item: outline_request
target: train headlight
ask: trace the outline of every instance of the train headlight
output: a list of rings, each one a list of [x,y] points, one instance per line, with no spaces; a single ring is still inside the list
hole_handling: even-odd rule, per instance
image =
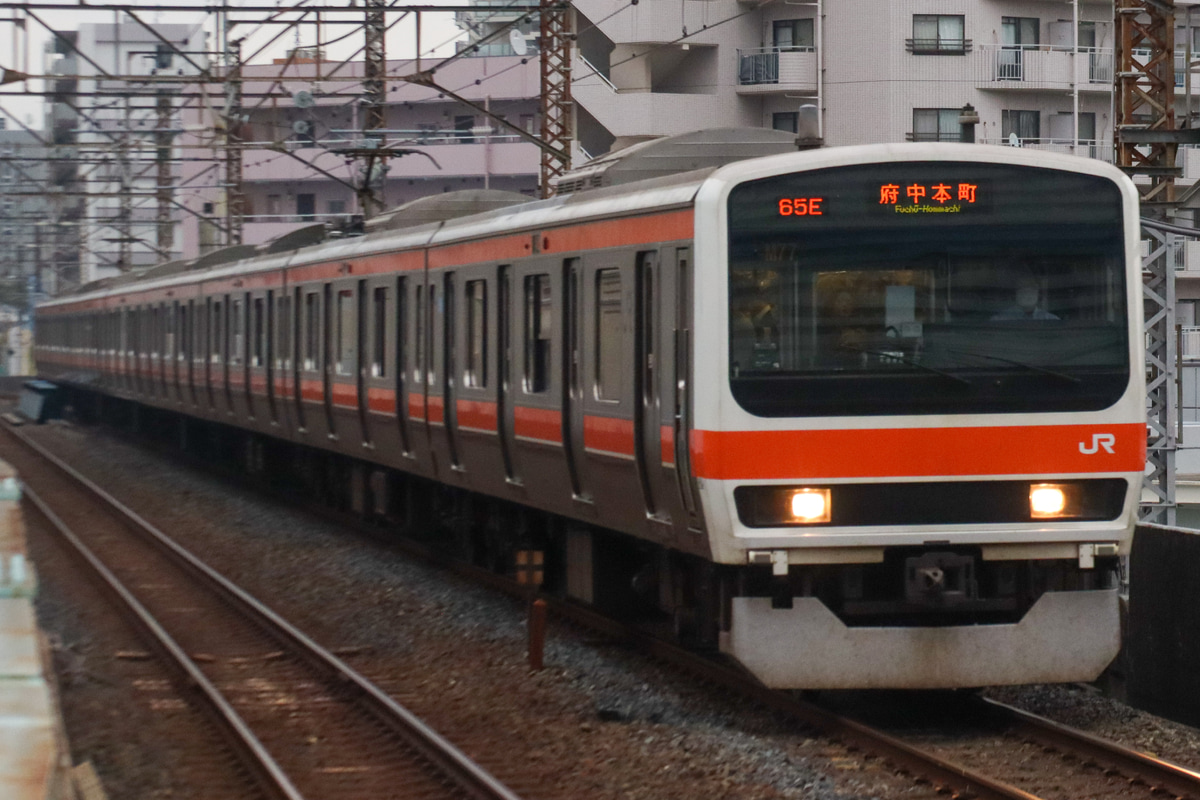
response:
[[[1043,519],[1073,517],[1079,515],[1079,508],[1078,487],[1065,484],[1032,484],[1029,491],[1030,516],[1034,519]]]
[[[794,491],[791,496],[790,505],[792,516],[796,522],[807,523],[828,523],[831,518],[831,493],[829,489],[815,489],[805,488]]]

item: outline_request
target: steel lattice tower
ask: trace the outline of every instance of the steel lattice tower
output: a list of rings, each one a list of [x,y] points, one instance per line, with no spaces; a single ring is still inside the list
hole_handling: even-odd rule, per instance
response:
[[[386,105],[386,50],[385,41],[386,27],[385,16],[386,0],[365,0],[366,14],[364,29],[365,39],[364,53],[363,106],[362,128],[366,146],[385,149],[385,134],[373,132],[386,129],[385,109]],[[382,153],[377,157],[367,156],[362,183],[363,189],[360,193],[360,202],[364,218],[371,218],[384,208],[383,188],[386,175],[386,155]]]
[[[1172,223],[1176,210],[1175,178],[1181,173],[1175,162],[1179,143],[1195,137],[1195,132],[1175,128],[1174,0],[1117,0],[1115,8],[1116,40],[1115,65],[1116,96],[1115,137],[1117,165],[1132,177],[1142,179],[1138,186],[1143,210]],[[1179,246],[1178,237],[1151,227],[1142,227],[1152,246],[1143,261],[1147,382],[1148,468],[1144,483],[1155,499],[1142,505],[1143,520],[1173,526],[1176,518],[1176,452],[1178,445],[1178,381],[1175,320],[1175,255]]]
[[[245,209],[245,197],[243,183],[243,171],[242,132],[243,117],[241,40],[227,40],[226,47],[227,73],[225,77],[226,105],[224,114],[226,147],[225,158],[225,176],[227,245],[238,245],[243,243],[243,236]]]
[[[570,5],[557,0],[541,0],[540,12],[541,118],[541,138],[545,145],[541,154],[540,183],[542,197],[549,197],[553,192],[550,180],[570,170],[574,112],[571,91],[571,36],[573,28],[573,11]]]

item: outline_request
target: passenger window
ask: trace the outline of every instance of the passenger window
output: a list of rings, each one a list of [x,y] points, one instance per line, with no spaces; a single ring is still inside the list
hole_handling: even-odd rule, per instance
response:
[[[437,380],[436,375],[437,371],[434,359],[433,330],[435,315],[435,311],[438,307],[437,302],[437,287],[430,285],[428,293],[428,318],[430,329],[428,337],[429,348],[428,346],[427,379],[430,386],[436,385]]]
[[[276,356],[276,367],[281,370],[288,370],[291,366],[291,304],[290,297],[282,296],[278,298],[278,310],[276,322],[278,332]]]
[[[422,300],[422,293],[419,285],[415,291],[415,326],[414,381],[419,383],[424,380],[425,350],[426,333],[425,326],[425,306]]]
[[[189,329],[188,325],[189,319],[187,306],[180,306],[178,310],[178,340],[179,346],[177,354],[178,359],[186,361],[189,353]]]
[[[253,303],[252,332],[252,347],[249,366],[256,367],[264,366],[265,337],[264,298],[254,298]]]
[[[231,310],[232,317],[230,327],[232,340],[229,361],[231,365],[236,366],[241,364],[244,350],[245,331],[244,308],[243,300],[232,301]]]
[[[624,393],[625,375],[627,371],[623,356],[622,288],[620,271],[616,269],[603,269],[596,272],[595,303],[595,346],[596,350],[595,365],[595,394],[598,400],[619,401]]]
[[[221,363],[222,359],[224,336],[223,313],[224,307],[221,301],[214,301],[212,305],[211,350],[210,349],[212,363],[217,364]]]
[[[317,355],[320,343],[318,309],[318,294],[314,292],[306,294],[305,301],[304,330],[304,349],[303,368],[307,371],[317,371]]]
[[[396,373],[398,380],[402,385],[407,366],[405,347],[406,343],[406,326],[408,322],[408,309],[407,280],[402,277],[397,280],[397,291],[396,340],[395,354],[396,362]]]
[[[524,383],[526,393],[540,393],[549,390],[549,374],[551,354],[552,310],[549,274],[527,275],[524,280],[524,316],[525,346]]]
[[[468,387],[481,388],[487,386],[487,367],[486,334],[487,329],[486,300],[486,280],[475,280],[466,282],[467,326],[467,338],[468,344],[467,361],[464,382]]]
[[[353,292],[349,290],[337,292],[337,304],[335,370],[337,375],[352,375],[356,356],[355,351],[354,300]]]
[[[387,306],[388,291],[386,287],[376,287],[373,292],[373,312],[372,317],[373,327],[370,376],[376,378],[385,377],[386,370],[385,365]]]

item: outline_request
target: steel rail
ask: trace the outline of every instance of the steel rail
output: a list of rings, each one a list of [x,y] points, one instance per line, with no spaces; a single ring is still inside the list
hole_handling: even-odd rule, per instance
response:
[[[23,485],[22,496],[30,501],[122,604],[122,611],[159,649],[175,669],[181,672],[186,681],[200,692],[210,711],[232,741],[242,760],[257,776],[261,785],[274,796],[288,800],[306,800],[238,713],[229,703],[224,696],[145,607],[133,595],[114,573],[106,567],[86,544],[58,517],[44,500],[29,485]]]
[[[1098,764],[1100,759],[1128,779],[1144,782],[1154,791],[1162,790],[1177,798],[1200,798],[1200,773],[1050,720],[1032,713],[989,698],[980,698],[987,708],[1004,721],[1014,724],[1020,732],[1041,745],[1072,753],[1084,761],[1092,761]]]
[[[562,619],[634,647],[645,655],[691,674],[699,679],[737,692],[766,708],[794,718],[829,737],[883,760],[897,770],[960,797],[981,800],[1043,800],[1038,796],[911,745],[889,734],[835,713],[787,693],[765,687],[758,680],[730,662],[693,652],[638,628],[620,622],[571,600],[533,593],[528,586],[488,570],[454,560],[445,553],[405,537],[385,539],[388,544],[470,581],[527,601],[543,599],[550,610]],[[379,531],[366,524],[320,506],[310,504],[306,508],[341,525],[349,524],[366,537],[380,539]]]
[[[6,423],[5,430],[123,517],[133,528],[224,597],[239,611],[288,643],[337,678],[343,688],[350,690],[385,724],[423,757],[458,784],[457,788],[476,800],[522,800],[518,796],[420,719],[331,652],[321,646],[266,606],[203,562],[142,517],[47,449]],[[304,800],[298,793],[287,797]]]

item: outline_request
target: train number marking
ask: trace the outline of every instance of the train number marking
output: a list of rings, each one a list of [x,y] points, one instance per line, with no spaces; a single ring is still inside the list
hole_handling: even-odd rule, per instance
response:
[[[808,215],[813,216],[824,215],[824,211],[820,208],[824,198],[818,197],[809,197],[807,198],[788,198],[780,199],[778,203],[779,216],[788,216],[793,215],[800,216]]]
[[[1114,454],[1115,435],[1107,433],[1093,434],[1090,448],[1086,447],[1084,442],[1079,442],[1079,451],[1083,454],[1090,455],[1098,453],[1101,448],[1109,454]]]

